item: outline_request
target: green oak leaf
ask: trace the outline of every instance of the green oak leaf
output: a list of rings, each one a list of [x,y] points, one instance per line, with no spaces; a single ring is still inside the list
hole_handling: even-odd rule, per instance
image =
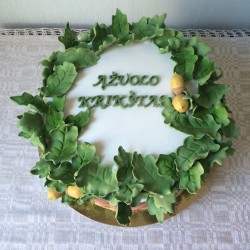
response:
[[[190,136],[184,141],[184,145],[178,148],[177,150],[176,165],[178,170],[181,171],[186,171],[190,169],[193,165],[195,161],[206,158],[208,156],[209,152],[215,152],[219,150],[220,146],[213,141],[209,136],[204,136],[200,139],[196,139],[192,136]]]
[[[119,202],[117,207],[116,214],[115,216],[119,224],[126,226],[128,226],[130,223],[130,218],[132,215],[132,211],[131,206],[126,204],[127,203],[121,202]]]
[[[147,200],[148,211],[150,215],[155,215],[158,221],[162,223],[164,220],[164,215],[167,213],[173,213],[172,205],[176,202],[176,197],[174,193],[170,193],[170,194],[164,196],[156,194],[149,194],[149,198]]]
[[[160,53],[160,54],[169,53],[170,51],[170,47],[168,46],[165,47],[167,48],[161,48],[159,49]]]
[[[139,154],[135,152],[133,155],[132,165],[134,169],[133,174],[139,183],[144,185],[144,190],[158,194],[162,195],[166,195],[170,193],[170,189],[173,184],[174,184],[174,180],[169,176],[163,176],[159,174],[154,157],[149,155],[148,155],[144,158]]]
[[[37,147],[37,146],[44,150],[45,146],[45,139],[44,141],[42,126],[43,128],[43,121],[42,116],[38,113],[25,112],[20,118],[17,125],[19,127],[21,127],[21,131],[19,134],[19,136],[23,137],[28,139],[29,138],[32,145]]]
[[[193,135],[197,138],[199,138],[206,134],[215,139],[218,131],[221,127],[221,125],[217,124],[214,119],[212,115],[208,114],[200,114],[199,117],[195,117],[190,115],[188,116],[180,113],[176,120],[173,120],[169,125],[180,131],[189,134]]]
[[[13,96],[9,98],[18,104],[21,105],[22,105],[34,107],[35,111],[39,111],[41,113],[45,113],[47,111],[47,107],[44,101],[41,97],[36,95],[37,96],[33,96],[30,94],[25,92],[20,96]]]
[[[189,104],[189,106],[188,110],[191,111],[193,111],[189,113],[191,113],[193,115],[197,108],[197,106],[194,102],[194,101],[193,97],[189,95],[187,91],[183,91],[184,93],[183,99],[184,99],[188,100]]]
[[[117,192],[116,191],[115,197],[117,200],[125,203],[129,205],[132,203],[134,197],[139,194],[142,189],[143,189],[143,185],[136,183],[134,184],[133,185],[132,183],[131,188],[129,184],[127,185],[122,185]]]
[[[82,112],[82,111],[77,114],[78,115],[72,116],[74,115],[68,115],[70,116],[66,117],[65,121],[67,124],[71,124],[78,127],[78,132],[80,133],[83,128],[85,128],[90,121],[91,117],[90,118],[91,113],[90,110],[85,111],[87,112]]]
[[[58,39],[60,42],[64,44],[66,50],[67,49],[71,47],[75,47],[74,46],[78,45],[78,41],[77,34],[74,30],[70,29],[69,24],[68,22],[65,27],[64,34],[63,36],[59,36]]]
[[[115,171],[112,171],[112,169],[108,167],[103,165],[99,165],[98,163],[94,162],[90,162],[78,171],[76,177],[75,176],[77,186],[82,187],[84,187],[87,193],[90,194],[94,195],[98,197],[104,197],[111,193],[112,193],[118,190],[118,185]]]
[[[165,176],[170,176],[173,180],[177,181],[179,179],[177,173],[176,167],[174,163],[176,158],[176,154],[174,153],[172,153],[167,155],[161,154],[160,154],[158,159],[156,163],[157,166],[159,171],[159,174]]]
[[[146,17],[142,17],[138,23],[133,23],[132,26],[132,30],[131,28],[132,33],[134,33],[135,40],[146,40],[157,36],[161,36],[163,33],[163,29],[158,26],[148,22],[148,20]]]
[[[82,42],[84,41],[79,41],[79,43],[76,48],[83,48],[87,49],[92,50],[92,44],[90,43]],[[78,199],[77,201],[79,201]]]
[[[35,166],[30,170],[30,173],[34,175],[38,175],[40,179],[41,178],[47,177],[50,173],[50,172],[54,170],[57,166],[53,164],[53,162],[43,160],[42,158],[41,160],[37,162]]]
[[[69,162],[63,162],[62,164],[50,172],[50,177],[51,179],[61,181],[62,183],[69,184],[74,182],[74,178],[75,170],[73,168],[71,163]]]
[[[147,200],[148,198],[148,193],[144,192],[140,192],[137,196],[134,197],[132,203],[131,202],[131,207],[133,207],[137,206],[141,204],[142,200],[143,199]]]
[[[42,72],[42,76],[44,77],[44,83],[46,83],[47,78],[54,73],[54,67],[56,59],[57,52],[53,52],[50,57],[45,58],[45,59],[40,62],[41,65],[45,67],[43,68]]]
[[[193,47],[197,44],[198,40],[197,37],[182,37],[181,40],[181,42],[185,44],[185,46],[193,46]]]
[[[207,54],[208,53],[211,51],[211,48],[206,45],[205,43],[198,41],[196,41],[198,42],[191,46],[193,46],[195,50],[195,51],[199,57],[205,57]]]
[[[86,165],[90,162],[96,159],[96,150],[95,146],[85,142],[77,146],[77,151],[75,156],[73,157],[72,162],[73,168],[77,170]]]
[[[190,47],[183,47],[178,50],[179,51],[174,51],[173,50],[171,59],[175,61],[177,64],[174,69],[175,72],[183,76],[185,80],[191,80],[193,77],[193,73],[195,66],[195,64],[198,58],[197,55],[195,55],[193,47],[189,46]]]
[[[198,41],[197,37],[189,37],[188,45],[190,46],[194,46],[197,45]]]
[[[157,36],[159,37],[154,38],[154,43],[161,49],[159,50],[163,49],[161,50],[166,50],[166,52],[169,52],[170,51],[169,44],[169,38],[170,40],[173,36],[175,39],[175,33],[176,35],[175,30],[167,28],[169,29],[165,29],[162,36]]]
[[[176,201],[176,195],[173,193],[171,193],[171,194],[163,196],[160,195],[150,194],[150,197],[153,197],[156,208],[164,208],[165,212],[172,213],[173,213],[173,209],[172,206]]]
[[[165,119],[164,120],[165,123],[168,124],[172,122],[178,118],[179,114],[180,113],[176,111],[172,104],[172,99],[169,97],[167,97],[162,104],[164,108],[162,112],[162,116],[163,115]]]
[[[133,169],[132,166],[132,155],[131,153],[127,153],[121,146],[118,149],[118,155],[114,157],[114,161],[115,161],[119,168],[117,172],[117,178],[119,182],[122,182],[128,178],[127,173],[129,172]],[[129,178],[130,180],[133,176],[132,175],[132,171],[131,171],[131,175],[129,174],[130,175]]]
[[[238,129],[235,124],[235,121],[233,119],[229,118],[229,124],[226,126],[221,128],[221,132],[224,133],[222,134],[229,138],[234,137],[232,138],[237,138],[238,134]]]
[[[158,222],[162,223],[164,221],[164,217],[165,213],[164,212],[164,208],[157,208],[154,203],[154,199],[151,197],[150,196],[147,200],[147,205],[149,214],[152,215],[156,216],[156,217],[158,221]]]
[[[87,32],[83,32],[80,37],[80,41],[83,42],[89,43],[90,41],[90,34]]]
[[[56,64],[62,65],[65,61],[66,62],[74,64],[75,68],[78,69],[95,65],[99,59],[99,57],[95,55],[96,54],[92,51],[86,48],[70,48],[62,52],[57,52],[56,59]]]
[[[220,165],[222,165],[222,161],[229,155],[230,155],[228,151],[231,147],[230,145],[230,147],[224,146],[226,147],[221,147],[217,152],[211,153],[204,159],[203,158],[200,162],[204,168],[206,172],[209,172],[211,167],[216,163]]]
[[[68,185],[59,181],[53,180],[51,180],[47,178],[45,183],[45,187],[46,186],[49,188],[55,188],[57,192],[64,192],[67,188]]]
[[[63,65],[56,66],[55,68],[55,72],[51,75],[49,76],[47,80],[46,85],[43,89],[43,93],[44,92],[46,96],[60,96],[66,94],[71,87],[77,75],[77,73],[75,67],[72,63],[64,62]]]
[[[104,41],[103,39],[103,43],[99,46],[99,50],[95,53],[99,55],[100,53],[115,43],[117,40],[113,35],[109,35],[109,37],[108,35]],[[126,40],[122,41],[126,43],[129,42],[128,40],[124,41]],[[123,38],[126,39],[126,37]]]
[[[132,192],[132,198],[133,198],[139,194],[143,189],[144,186],[142,184],[135,182],[137,183],[130,182],[132,183],[128,183],[127,185]],[[130,204],[130,199],[129,202]]]
[[[63,118],[64,118],[64,114],[63,112],[59,112],[51,105],[50,104],[48,112],[45,115],[45,128],[47,132],[48,133],[49,133],[53,130],[60,126],[61,126],[65,124]]]
[[[169,46],[172,50],[176,50],[180,48],[181,44],[180,38],[179,40],[177,37],[172,37],[168,39]]]
[[[66,100],[66,96],[65,95],[63,96],[53,96],[53,100],[51,104],[55,109],[56,110],[60,112],[63,112],[64,110],[64,108]]]
[[[229,87],[225,86],[227,85],[219,84],[215,84],[212,82],[209,83],[203,86],[199,86],[198,92],[199,96],[196,100],[197,103],[202,106],[206,108],[210,108],[214,105],[218,104],[221,100],[224,95],[229,91]]]
[[[181,40],[182,40],[184,36],[183,32],[176,30],[175,31],[175,36]]]
[[[65,193],[64,193],[61,198],[61,202],[64,204],[66,204],[71,205],[71,204],[76,202],[78,200],[70,196]]]
[[[129,205],[132,203],[131,199],[132,195],[132,191],[131,190],[128,186],[125,186],[121,188],[119,186],[119,189],[114,195],[110,201],[109,199],[109,204],[113,206],[117,206],[118,204],[118,202],[123,202]]]
[[[205,57],[200,60],[197,61],[195,65],[194,76],[194,78],[198,84],[202,85],[206,83],[210,78],[213,72],[215,71],[216,67],[214,63],[207,58],[209,57]]]
[[[198,106],[195,111],[193,115],[195,116],[193,117],[199,117],[203,115],[208,114],[212,115],[214,114],[214,110],[215,110],[214,106],[211,108],[205,108],[201,106]]]
[[[124,46],[128,44],[134,40],[134,34],[130,34],[128,35],[123,37],[119,39],[119,42],[116,42],[120,45],[123,45]]]
[[[115,197],[114,193],[112,193],[108,194],[105,198],[105,199],[110,205],[114,206],[118,206],[118,202],[119,202]]]
[[[117,39],[111,34],[109,29],[105,26],[105,27],[102,26],[97,23],[95,27],[92,28],[92,33],[94,37],[92,41],[93,50],[98,53],[99,53],[107,48],[116,42]]]
[[[121,38],[127,36],[129,33],[129,25],[127,20],[127,16],[124,14],[118,9],[116,10],[116,14],[112,16],[112,21],[111,30],[114,36],[118,38]]]
[[[151,18],[150,18],[148,23],[153,25],[156,26],[160,27],[161,28],[165,28],[165,26],[164,22],[166,18],[167,14],[164,14],[160,15],[156,15]]]
[[[77,200],[77,203],[80,205],[85,204],[85,203],[89,202],[95,198],[93,195],[84,194],[84,196]]]
[[[227,126],[230,122],[229,118],[228,117],[228,112],[224,105],[221,103],[220,103],[215,106],[214,114],[213,115],[215,120],[218,124],[222,124],[223,126]]]
[[[201,176],[204,172],[204,170],[202,166],[199,162],[196,162],[194,166],[187,171],[181,171],[180,174],[180,181],[179,185],[180,189],[184,189],[188,191],[189,193],[194,194],[195,194],[198,189],[200,189],[201,185]]]
[[[139,192],[143,189],[143,185],[136,183],[136,179],[134,177],[132,173],[133,168],[132,165],[132,154],[130,153],[125,152],[125,150],[120,146],[118,149],[119,155],[114,157],[114,160],[118,166],[119,167],[117,173],[117,178],[119,185],[119,189],[116,193],[115,197],[120,201],[122,201],[126,203],[127,204],[131,204],[134,197],[138,195]]]
[[[76,151],[77,147],[77,143],[78,131],[77,127],[73,126],[70,126],[64,125],[55,129],[51,132],[50,137],[46,151],[43,157],[47,160],[51,160],[54,162],[58,162],[62,161],[71,160]]]
[[[220,79],[223,75],[223,72],[221,68],[219,66],[213,73],[211,76],[211,80],[216,81]]]

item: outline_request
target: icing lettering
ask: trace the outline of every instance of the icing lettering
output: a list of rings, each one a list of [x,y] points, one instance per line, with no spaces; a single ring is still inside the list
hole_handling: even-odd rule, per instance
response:
[[[151,76],[145,75],[134,75],[126,74],[126,76],[124,75],[118,75],[118,73],[114,72],[111,73],[113,74],[109,76],[103,75],[99,75],[98,77],[98,81],[94,84],[93,85],[94,87],[99,86],[104,90],[108,87],[112,86],[116,86],[121,85],[119,86],[124,86],[129,84],[133,86],[156,86],[160,81],[160,77],[156,75]]]
[[[136,95],[136,93],[132,91],[130,91],[129,95],[101,95],[90,97],[79,97],[78,100],[80,103],[79,107],[82,108],[92,109],[98,107],[105,109],[108,107],[118,107],[127,108],[135,106],[139,107],[143,107],[145,108],[150,106],[155,107],[161,107],[161,104],[167,96],[163,95],[162,96],[152,95]]]

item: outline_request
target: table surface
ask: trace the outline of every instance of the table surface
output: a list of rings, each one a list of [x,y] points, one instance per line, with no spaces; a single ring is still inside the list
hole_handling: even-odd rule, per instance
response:
[[[37,149],[31,146],[28,141],[18,137],[17,121],[16,116],[24,112],[25,108],[16,105],[8,98],[13,95],[18,95],[26,91],[35,93],[35,89],[41,85],[41,69],[38,64],[41,59],[54,51],[62,48],[55,35],[45,36],[46,35],[36,36],[27,35],[17,36],[0,35],[0,164],[0,241],[1,249],[106,249],[157,250],[166,249],[170,250],[187,249],[240,249],[245,250],[250,248],[250,134],[250,37],[204,37],[200,38],[214,49],[209,55],[224,72],[224,76],[221,81],[231,87],[231,91],[227,96],[227,102],[240,129],[238,140],[234,141],[236,152],[233,157],[226,159],[221,166],[216,169],[210,184],[204,195],[184,211],[161,224],[138,228],[118,228],[98,223],[82,216],[69,207],[62,205],[57,201],[48,201],[46,197],[46,190],[43,186],[43,180],[30,175],[29,171],[35,164],[38,159]]]

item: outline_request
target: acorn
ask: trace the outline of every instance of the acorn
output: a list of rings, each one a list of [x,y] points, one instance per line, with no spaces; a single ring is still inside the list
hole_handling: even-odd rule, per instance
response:
[[[182,76],[176,73],[174,73],[173,77],[171,79],[171,88],[172,92],[176,95],[182,94],[182,93],[184,89],[185,84],[184,80]]]
[[[57,192],[55,188],[48,188],[47,192],[47,196],[49,200],[55,200],[62,196],[62,193],[58,192]]]
[[[181,113],[183,113],[187,111],[189,106],[189,104],[188,100],[183,98],[185,96],[182,94],[180,95],[175,96],[172,100],[172,104],[177,111]]]
[[[72,197],[76,199],[79,199],[82,195],[82,193],[81,188],[80,188],[76,186],[68,186],[67,190],[67,194]]]

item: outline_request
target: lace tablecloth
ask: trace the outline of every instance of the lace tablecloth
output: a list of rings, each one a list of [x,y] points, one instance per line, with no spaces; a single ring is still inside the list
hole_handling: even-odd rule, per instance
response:
[[[250,37],[231,32],[233,37],[229,37],[225,32],[223,38],[215,35],[210,36],[208,32],[203,32],[203,37],[199,38],[214,48],[210,56],[224,71],[223,83],[229,84],[231,91],[227,96],[228,104],[240,129],[239,139],[233,143],[237,151],[234,156],[225,160],[222,166],[216,169],[210,184],[202,197],[184,211],[161,224],[138,228],[118,228],[98,223],[82,216],[67,206],[62,205],[57,201],[48,201],[46,197],[46,190],[43,186],[43,181],[29,174],[29,170],[38,161],[37,149],[31,146],[27,140],[17,137],[16,116],[26,110],[10,101],[9,96],[21,94],[26,91],[35,93],[35,89],[41,84],[41,68],[37,65],[42,58],[54,51],[62,48],[56,37],[56,32],[46,36],[46,33],[34,31],[20,35],[20,32],[12,31],[14,35],[9,35],[11,31],[0,30],[0,100],[0,243],[1,249],[58,249],[62,250],[83,249],[101,249],[152,250],[205,249],[245,250],[250,249],[250,109]]]

